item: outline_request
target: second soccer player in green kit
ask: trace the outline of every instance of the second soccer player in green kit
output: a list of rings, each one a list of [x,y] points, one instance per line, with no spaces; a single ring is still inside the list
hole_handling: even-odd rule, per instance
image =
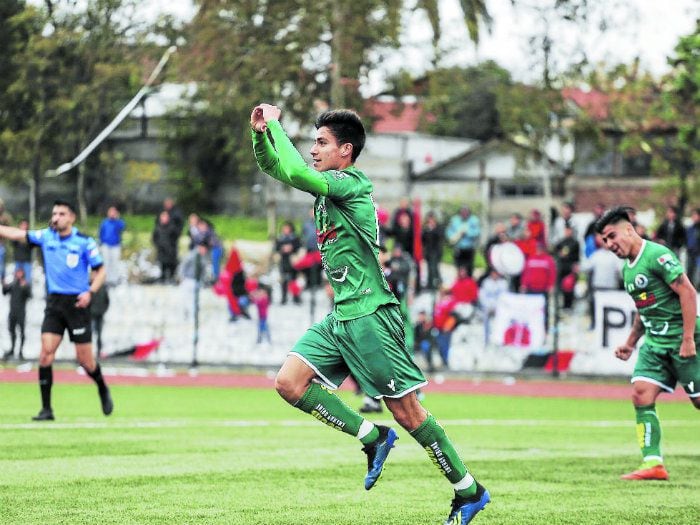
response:
[[[386,283],[378,258],[378,221],[372,194],[372,182],[353,165],[365,145],[365,132],[359,116],[350,110],[329,111],[320,115],[315,124],[317,131],[311,153],[313,168],[309,167],[290,141],[279,122],[281,111],[274,105],[260,104],[252,110],[251,119],[253,147],[258,165],[267,174],[283,183],[315,196],[314,212],[322,263],[335,296],[333,312],[322,321],[311,326],[289,353],[276,378],[275,388],[287,402],[331,427],[358,438],[369,461],[364,485],[367,490],[372,488],[380,476],[389,453],[398,437],[394,429],[371,423],[341,401],[333,392],[351,372],[364,392],[377,399],[382,398],[396,420],[427,452],[433,462],[454,487],[454,497],[446,523],[465,525],[490,501],[489,493],[471,476],[444,430],[418,401],[415,391],[427,383],[405,346],[403,323],[397,301]]]
[[[700,340],[700,320],[697,316],[697,293],[674,253],[667,247],[644,239],[637,234],[628,215],[630,208],[618,207],[605,213],[595,224],[607,249],[627,262],[623,267],[623,278],[625,289],[632,298],[638,311],[631,331],[625,343],[616,349],[616,356],[624,361],[630,358],[639,339],[644,335],[644,342],[639,351],[633,374],[633,403],[636,411],[637,435],[644,462],[638,469],[621,477],[627,480],[667,480],[669,476],[664,464],[661,449],[661,429],[655,406],[656,399],[662,391],[673,392],[677,382],[682,386],[695,407],[700,409],[700,363],[696,354],[696,347]]]

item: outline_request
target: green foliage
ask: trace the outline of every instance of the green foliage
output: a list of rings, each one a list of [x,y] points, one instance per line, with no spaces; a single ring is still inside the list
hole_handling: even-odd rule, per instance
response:
[[[284,108],[283,118],[306,126],[319,111],[328,107],[350,107],[362,112],[364,104],[358,89],[370,70],[382,62],[385,51],[399,45],[402,11],[407,8],[424,10],[432,24],[435,38],[439,39],[440,20],[436,1],[421,1],[413,5],[401,0],[358,0],[351,2],[336,2],[331,6],[310,1],[241,2],[237,0],[221,0],[214,2],[200,1],[198,14],[182,32],[187,44],[180,52],[180,77],[196,81],[198,88],[188,109],[173,116],[167,141],[170,162],[176,166],[172,177],[182,191],[179,197],[181,202],[202,207],[210,207],[214,196],[224,181],[250,186],[257,171],[250,149],[249,118],[252,108],[261,101],[279,104]],[[483,0],[461,1],[466,23],[474,41],[478,38],[478,22],[489,17]]]
[[[428,88],[425,100],[425,111],[432,117],[421,125],[425,131],[439,135],[465,137],[483,141],[502,136],[503,130],[497,105],[499,90],[513,83],[509,73],[491,60],[477,66],[465,68],[456,67],[436,70],[428,73]]]
[[[282,401],[272,389],[210,388],[112,385],[116,412],[106,420],[100,413],[94,385],[54,383],[55,423],[31,423],[28,418],[37,411],[38,393],[34,383],[1,383],[0,394],[4,404],[2,424],[3,446],[0,450],[1,522],[18,525],[41,523],[102,523],[112,525],[138,523],[195,523],[244,525],[317,523],[330,525],[383,524],[394,525],[440,523],[446,517],[452,495],[451,486],[438,472],[419,445],[402,428],[379,484],[369,494],[361,487],[367,464],[356,439],[328,428]],[[697,435],[700,423],[689,403],[665,403],[658,405],[664,430],[664,449],[671,482],[622,482],[617,476],[637,466],[640,459],[634,435],[634,418],[629,401],[452,395],[434,393],[428,387],[425,405],[445,427],[475,477],[490,490],[493,501],[474,522],[486,525],[589,525],[690,524],[698,522]],[[339,395],[353,407],[361,401],[345,390]]]
[[[5,25],[11,32],[11,53],[7,55],[8,76],[3,69],[0,96],[4,109],[0,114],[0,148],[4,161],[0,168],[5,179],[12,181],[34,179],[38,193],[43,172],[75,157],[118,112],[137,90],[140,70],[138,60],[148,53],[148,46],[137,46],[138,29],[128,17],[137,0],[97,0],[80,5],[60,2],[47,2],[41,8],[27,6],[9,18]],[[98,152],[90,158],[86,186],[102,188],[95,182],[104,176]]]
[[[438,69],[427,74],[427,91],[424,98],[427,116],[421,126],[424,131],[439,135],[464,137],[482,141],[504,138],[512,140],[532,151],[541,151],[552,136],[557,135],[563,140],[565,138],[560,125],[564,111],[561,95],[557,90],[515,83],[508,72],[492,61],[488,61],[476,66],[465,68]],[[403,89],[408,84],[404,75],[398,75],[395,89]]]
[[[637,64],[619,66],[594,78],[595,85],[610,95],[611,103],[610,123],[617,131],[625,133],[620,148],[623,153],[630,155],[650,155],[652,175],[666,179],[658,189],[659,192],[670,191],[664,195],[662,206],[668,203],[669,196],[673,196],[682,209],[690,201],[700,199],[695,182],[699,176],[700,156],[700,110],[698,104],[700,97],[700,21],[692,34],[681,38],[670,60],[673,70],[659,80],[639,70]]]

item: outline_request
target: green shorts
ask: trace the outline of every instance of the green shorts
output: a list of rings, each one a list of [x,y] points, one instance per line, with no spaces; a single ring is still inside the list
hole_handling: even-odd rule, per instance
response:
[[[320,381],[332,389],[337,389],[348,375],[352,374],[365,394],[375,398],[387,397],[399,398],[427,384],[425,377],[413,360],[406,347],[403,323],[398,306],[384,305],[370,315],[346,321],[339,321],[331,314],[311,327],[307,331],[291,350],[290,355],[295,355],[315,371]]]
[[[679,348],[662,347],[645,343],[640,348],[631,382],[642,381],[653,383],[672,394],[678,381],[690,398],[700,397],[700,360],[697,355],[691,358],[680,358],[679,353]],[[696,346],[700,343],[696,337]]]

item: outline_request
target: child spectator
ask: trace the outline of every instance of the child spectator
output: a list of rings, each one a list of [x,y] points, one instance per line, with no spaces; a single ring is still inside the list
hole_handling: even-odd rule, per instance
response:
[[[268,286],[260,283],[258,283],[258,287],[254,290],[250,292],[250,296],[257,309],[258,315],[258,331],[256,344],[262,343],[263,339],[266,339],[268,343],[271,343],[271,336],[268,321],[268,313],[270,302],[270,291]]]
[[[530,232],[530,236],[534,239],[537,244],[543,247],[546,247],[546,228],[540,210],[534,209],[530,212],[530,216],[526,225],[526,229]]]

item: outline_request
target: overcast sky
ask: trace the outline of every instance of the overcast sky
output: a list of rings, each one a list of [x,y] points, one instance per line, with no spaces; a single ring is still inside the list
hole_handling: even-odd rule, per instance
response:
[[[518,7],[513,7],[510,0],[485,0],[494,20],[490,35],[484,28],[478,48],[469,41],[462,18],[458,0],[440,0],[440,12],[443,23],[442,47],[448,48],[443,65],[472,65],[487,59],[492,59],[511,72],[516,79],[527,81],[539,80],[542,73],[541,57],[533,53],[528,43],[528,37],[543,33],[547,22],[554,46],[552,69],[560,72],[571,59],[573,50],[581,44],[592,62],[628,63],[638,56],[644,69],[658,75],[669,69],[665,60],[671,53],[680,36],[691,33],[700,14],[700,2],[696,0],[604,0],[598,3],[605,6],[605,12],[596,13],[588,26],[568,24],[550,16],[547,21],[540,8],[552,5],[555,0],[517,0]],[[411,67],[412,73],[421,74],[431,63],[431,29],[423,11],[405,16],[401,50],[383,62],[383,68],[370,74],[370,85],[363,90],[369,95],[382,88],[381,79],[388,73],[392,73],[403,67]],[[170,13],[184,19],[190,18],[194,12],[192,0],[143,0],[140,7],[145,17],[155,19],[158,13]],[[602,19],[610,28],[605,34],[597,29]]]
[[[458,0],[440,0],[441,16],[444,21],[441,43],[444,48],[451,48],[444,58],[445,65],[471,65],[487,59],[493,59],[520,80],[534,80],[540,78],[542,71],[541,55],[533,55],[527,39],[533,35],[544,34],[546,25],[554,42],[553,67],[555,71],[562,70],[571,59],[573,51],[580,43],[591,62],[628,63],[639,55],[643,68],[657,75],[667,70],[666,57],[671,54],[679,36],[691,33],[700,14],[700,3],[696,0],[604,0],[605,12],[594,13],[591,23],[586,26],[567,23],[550,16],[545,18],[541,7],[553,5],[554,0],[518,0],[518,6],[514,8],[509,0],[487,0],[487,6],[494,20],[490,33],[484,29],[478,48],[469,41],[461,15]],[[427,67],[431,58],[430,49],[431,29],[423,13],[416,13],[405,22],[405,26],[412,28],[403,35],[404,48],[396,60],[396,64],[409,64],[416,70]],[[598,28],[602,20],[611,28],[602,33]]]

